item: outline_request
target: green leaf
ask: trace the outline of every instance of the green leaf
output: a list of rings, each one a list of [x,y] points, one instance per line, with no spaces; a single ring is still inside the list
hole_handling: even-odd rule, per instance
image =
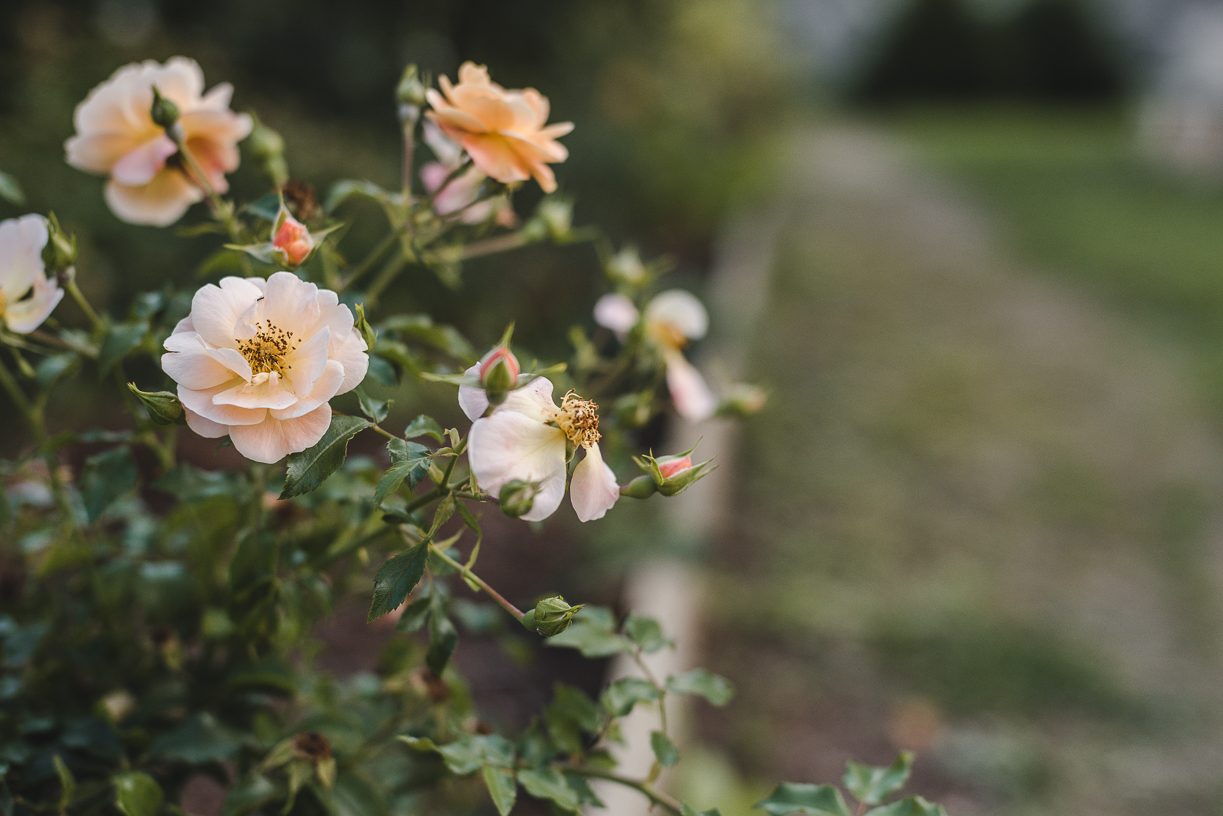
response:
[[[697,811],[686,803],[681,803],[681,816],[721,816],[720,812],[717,808],[699,812]]]
[[[470,344],[454,327],[447,325],[436,325],[428,315],[417,314],[415,315],[397,315],[382,322],[382,327],[403,337],[412,339],[441,351],[466,362],[474,361],[478,356]]]
[[[864,816],[949,816],[942,806],[930,802],[919,796],[914,796],[870,810]]]
[[[144,772],[130,772],[114,776],[116,791],[115,804],[125,816],[156,816],[164,802],[164,794],[159,784]]]
[[[276,794],[276,786],[266,777],[257,775],[239,782],[225,794],[225,800],[221,807],[221,816],[244,816],[257,809],[268,801],[273,799]]]
[[[361,411],[375,423],[379,423],[384,420],[393,402],[389,400],[379,400],[371,397],[365,393],[363,388],[357,387],[356,392]]]
[[[369,421],[358,417],[333,414],[329,428],[314,446],[302,452],[289,455],[285,484],[279,498],[283,500],[309,492],[315,489],[342,465],[345,459],[348,442],[355,434],[372,425]]]
[[[707,701],[716,706],[725,706],[733,696],[734,688],[730,681],[705,669],[698,668],[681,674],[668,677],[665,685],[669,691],[680,694],[694,694],[704,697]]]
[[[773,816],[786,816],[793,813],[800,813],[806,816],[852,816],[839,790],[830,785],[817,785],[802,783],[784,783],[779,784],[768,798],[754,805],[754,808],[762,809]]]
[[[396,625],[396,630],[405,633],[410,633],[419,630],[427,621],[431,605],[430,597],[422,597],[406,605]]]
[[[655,652],[664,647],[673,645],[672,641],[666,638],[658,622],[654,619],[649,617],[636,615],[629,615],[625,620],[623,626],[624,633],[647,654]]]
[[[680,758],[678,749],[665,733],[658,731],[651,731],[650,740],[651,747],[659,764],[664,767],[670,767],[676,764]]]
[[[559,749],[565,753],[576,755],[583,753],[585,742],[585,735],[597,733],[599,726],[599,714],[597,706],[580,690],[574,687],[557,683],[553,701],[544,710],[544,722],[553,741]]]
[[[205,712],[196,715],[171,732],[157,739],[149,749],[149,755],[161,759],[179,760],[193,764],[229,759],[237,753],[240,747],[239,741],[214,719],[212,715]]]
[[[440,444],[444,443],[443,428],[431,417],[423,414],[418,416],[410,422],[404,432],[404,437],[410,439],[425,435],[429,435]]]
[[[603,693],[601,701],[604,708],[612,717],[622,717],[627,715],[637,703],[657,700],[661,695],[659,689],[652,683],[644,679],[630,677],[613,681]]]
[[[105,375],[120,360],[141,343],[148,329],[148,324],[144,321],[116,323],[109,328],[100,348],[98,362],[100,375]]]
[[[563,775],[554,767],[548,766],[541,768],[528,768],[518,771],[518,781],[529,794],[537,798],[550,800],[563,809],[575,812],[580,804],[578,794],[567,783]]]
[[[842,782],[844,786],[856,799],[868,805],[878,805],[902,787],[908,780],[914,756],[911,751],[902,751],[892,765],[888,767],[869,766],[851,761],[847,762]]]
[[[491,797],[501,816],[507,816],[515,804],[517,792],[517,786],[514,774],[511,770],[484,765],[483,770],[483,777]]]
[[[610,610],[603,607],[586,606],[581,613],[573,618],[571,624],[565,631],[553,636],[546,641],[548,646],[560,646],[578,649],[583,656],[590,658],[605,657],[632,650],[633,646],[631,641],[615,631],[615,620]]]
[[[386,446],[393,464],[379,481],[375,491],[374,500],[375,506],[380,505],[388,495],[392,494],[406,481],[409,490],[414,489],[424,478],[428,472],[430,453],[429,449],[418,443],[393,438]]]
[[[16,205],[23,205],[26,199],[23,191],[19,183],[14,176],[4,172],[0,172],[0,197],[9,202]]]
[[[371,353],[369,359],[368,375],[374,382],[387,387],[396,387],[399,382],[399,374],[391,362],[384,357],[377,354]]]
[[[432,599],[433,603],[429,619],[430,645],[425,658],[426,665],[436,675],[442,675],[457,645],[458,636],[457,631],[447,615],[445,600],[441,594],[435,594]]]
[[[389,559],[378,571],[375,577],[371,607],[366,622],[372,621],[391,611],[400,605],[419,582],[423,575],[428,556],[429,546],[427,540]]]
[[[346,179],[335,182],[332,187],[324,203],[323,208],[326,213],[330,214],[342,203],[353,197],[360,197],[373,200],[385,205],[392,203],[389,193],[374,183],[364,180],[356,180]]]
[[[82,497],[85,505],[88,520],[91,524],[117,499],[136,486],[139,471],[128,447],[116,447],[91,457],[85,462],[80,481]]]
[[[404,736],[399,738],[418,751],[434,751],[441,755],[449,771],[454,774],[461,776],[473,773],[483,766],[508,769],[513,767],[515,762],[515,753],[513,744],[500,735],[475,735],[467,734],[448,744],[439,746],[427,738],[416,738]]]
[[[279,554],[276,538],[267,531],[247,531],[239,539],[228,568],[230,584],[236,592],[240,592],[258,583],[272,578],[276,570]]]

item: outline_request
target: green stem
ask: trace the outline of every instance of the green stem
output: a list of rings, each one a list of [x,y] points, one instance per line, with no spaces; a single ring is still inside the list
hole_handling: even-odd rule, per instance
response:
[[[460,255],[460,260],[468,260],[473,258],[518,248],[526,245],[531,242],[521,230],[488,238],[465,246]]]
[[[521,623],[525,614],[518,609],[466,566],[456,561],[430,541],[430,551],[442,560],[459,571],[463,577],[483,590],[499,605]]]
[[[73,299],[85,314],[88,319],[95,330],[100,330],[104,329],[105,324],[97,313],[88,302],[79,288],[74,277],[68,280],[65,287]]]
[[[390,249],[408,227],[407,221],[402,225],[395,228],[385,236],[356,268],[345,278],[341,280],[336,289],[337,292],[341,292],[367,273],[386,251]]]
[[[237,244],[243,240],[232,208],[225,203],[211,184],[206,174],[189,151],[181,137],[181,130],[177,126],[165,132],[179,146],[179,154],[188,168],[191,181],[203,191],[207,197],[214,216],[225,228],[231,240]]]
[[[585,777],[601,779],[609,781],[638,790],[650,800],[652,804],[661,806],[676,816],[682,816],[682,803],[672,797],[653,788],[648,782],[636,780],[621,776],[612,772],[596,768],[582,766],[564,767],[563,772]]]
[[[372,309],[376,306],[379,296],[393,281],[407,264],[407,260],[402,254],[387,263],[379,275],[371,284],[365,293],[364,300],[367,308]]]

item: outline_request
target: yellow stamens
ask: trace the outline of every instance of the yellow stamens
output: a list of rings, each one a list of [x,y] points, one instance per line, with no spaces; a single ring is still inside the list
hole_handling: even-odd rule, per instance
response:
[[[556,422],[570,441],[585,448],[589,448],[597,443],[601,437],[598,428],[599,419],[597,413],[598,405],[594,401],[581,398],[572,390],[564,396]]]
[[[292,367],[285,362],[286,357],[296,349],[297,343],[293,337],[293,332],[286,332],[270,323],[256,322],[256,335],[251,339],[238,342],[238,350],[251,366],[252,375],[275,372],[280,376],[285,376],[285,372]]]

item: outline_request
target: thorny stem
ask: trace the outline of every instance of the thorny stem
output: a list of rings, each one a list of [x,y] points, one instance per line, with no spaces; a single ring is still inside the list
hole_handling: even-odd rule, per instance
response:
[[[611,772],[596,768],[583,766],[564,767],[564,772],[580,776],[602,779],[636,789],[644,795],[654,804],[664,808],[675,816],[682,816],[682,803],[670,796],[656,789],[648,782],[631,779]]]

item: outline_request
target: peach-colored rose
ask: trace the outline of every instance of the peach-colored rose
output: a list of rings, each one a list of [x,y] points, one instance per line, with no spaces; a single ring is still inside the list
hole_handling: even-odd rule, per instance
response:
[[[76,168],[110,177],[105,192],[106,201],[116,216],[129,223],[166,226],[180,219],[190,205],[202,199],[204,194],[180,161],[172,159],[179,147],[151,117],[154,85],[163,97],[178,106],[183,145],[218,193],[229,189],[224,175],[236,169],[240,160],[236,143],[248,135],[253,124],[249,116],[228,109],[233,86],[223,82],[204,95],[204,78],[196,61],[174,56],[163,65],[151,60],[122,67],[92,91],[74,112],[75,135],[65,142],[66,160]]]
[[[546,125],[549,109],[548,99],[534,89],[508,90],[490,81],[486,67],[466,62],[459,68],[459,83],[453,86],[445,75],[439,78],[442,94],[433,89],[426,90],[426,97],[433,109],[426,114],[447,136],[460,144],[480,170],[492,178],[505,183],[523,181],[533,177],[545,192],[553,192],[557,185],[549,164],[564,161],[568,155],[566,148],[554,140],[572,130],[573,124],[568,122]]]

